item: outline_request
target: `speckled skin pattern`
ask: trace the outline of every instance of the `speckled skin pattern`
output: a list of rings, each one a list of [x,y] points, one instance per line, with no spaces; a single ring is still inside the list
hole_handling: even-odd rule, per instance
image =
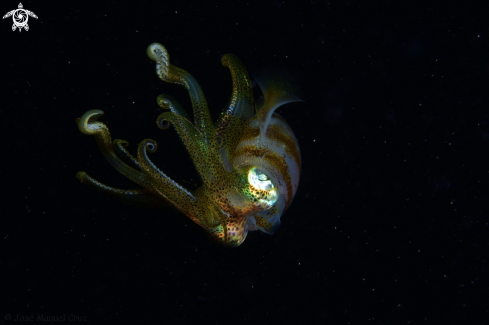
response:
[[[157,142],[151,139],[145,139],[139,144],[136,157],[127,151],[128,141],[112,139],[108,127],[97,119],[105,112],[98,110],[90,110],[77,120],[77,125],[82,133],[94,136],[102,153],[114,168],[142,188],[133,190],[117,189],[98,182],[83,172],[76,174],[79,180],[100,191],[127,202],[162,208],[173,207],[180,211],[204,229],[216,242],[232,247],[239,246],[245,239],[249,230],[261,230],[272,235],[278,228],[281,216],[290,204],[298,187],[301,164],[300,152],[296,138],[285,120],[273,112],[279,105],[302,100],[295,95],[298,89],[286,73],[279,71],[265,71],[255,78],[263,93],[264,98],[261,104],[255,106],[253,91],[248,73],[239,59],[233,55],[228,54],[222,57],[222,64],[230,70],[233,82],[233,91],[228,105],[216,123],[212,122],[204,95],[197,81],[186,71],[170,64],[168,51],[160,44],[154,43],[148,47],[147,54],[156,64],[157,75],[163,81],[184,86],[189,92],[193,109],[194,123],[176,100],[168,95],[160,95],[157,99],[158,105],[166,111],[157,117],[157,126],[164,130],[172,124],[186,147],[201,178],[202,185],[193,191],[178,184],[157,168],[150,160],[148,154],[157,151]]]

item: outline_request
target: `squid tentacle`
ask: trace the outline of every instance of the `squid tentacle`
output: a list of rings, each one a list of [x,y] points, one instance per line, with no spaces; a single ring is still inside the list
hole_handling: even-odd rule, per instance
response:
[[[112,139],[106,125],[96,120],[105,112],[98,110],[92,110],[85,113],[77,122],[80,132],[94,136],[105,158],[121,173],[143,187],[136,190],[127,190],[111,187],[95,180],[82,171],[76,175],[82,182],[100,191],[127,202],[156,207],[172,207],[180,211],[203,228],[216,242],[230,246],[239,246],[245,239],[249,230],[260,230],[271,235],[279,228],[281,216],[291,203],[299,183],[301,162],[299,146],[296,138],[287,122],[273,111],[282,104],[301,100],[301,92],[288,73],[281,70],[266,70],[254,77],[262,90],[264,99],[261,103],[255,106],[250,77],[240,60],[233,55],[222,56],[222,64],[230,70],[233,83],[232,94],[227,107],[216,123],[212,123],[204,95],[197,81],[186,71],[170,64],[168,52],[161,44],[153,43],[147,49],[148,56],[156,62],[157,75],[163,81],[184,86],[190,95],[193,111],[193,120],[174,98],[168,95],[160,95],[157,99],[158,105],[165,110],[157,119],[157,126],[164,130],[172,124],[182,140],[203,182],[202,186],[192,191],[177,183],[155,166],[147,154],[157,151],[157,143],[150,139],[143,140],[138,146],[136,156],[127,151],[128,141]]]
[[[209,184],[215,180],[215,173],[213,169],[213,156],[206,145],[199,131],[195,127],[195,126],[183,117],[172,112],[164,112],[157,117],[157,125],[162,129],[167,129],[171,123],[179,135],[187,150],[202,180],[205,184]]]
[[[161,80],[167,82],[184,86],[189,93],[191,99],[194,115],[195,126],[203,135],[205,139],[213,139],[214,128],[205,97],[200,86],[193,76],[192,76],[186,71],[171,64],[170,63],[168,52],[164,46],[158,43],[152,43],[147,50],[147,54],[149,58],[157,62],[157,74]]]
[[[151,139],[145,139],[138,145],[138,158],[141,168],[149,177],[154,189],[155,190],[173,204],[177,208],[188,215],[192,215],[194,216],[199,214],[199,209],[195,195],[177,183],[161,171],[152,163],[147,154],[147,151],[154,153],[157,149],[157,142]],[[200,224],[197,220],[196,222]]]
[[[231,172],[232,168],[230,158],[235,150],[241,138],[241,131],[252,116],[254,112],[254,98],[250,78],[246,69],[240,60],[235,56],[231,54],[225,54],[221,60],[223,66],[227,67],[231,73],[233,84],[232,94],[227,109],[223,111],[216,125],[216,140],[221,157],[222,163],[227,172]]]
[[[250,77],[246,69],[240,60],[235,56],[231,54],[227,54],[222,57],[221,61],[222,65],[230,70],[233,84],[232,94],[228,108],[223,114],[222,116],[230,115],[240,117],[248,121],[252,117],[254,108],[254,100]]]
[[[108,127],[103,123],[96,120],[105,113],[101,110],[90,110],[84,114],[77,121],[78,126],[80,131],[85,134],[94,136],[99,147],[108,162],[119,172],[134,182],[148,189],[152,188],[151,184],[143,173],[131,167],[118,157],[113,148],[112,141]]]
[[[137,160],[129,151],[127,151],[126,147],[128,147],[129,143],[128,141],[120,139],[114,139],[113,142],[112,140],[114,149],[118,155],[125,159],[127,163],[131,165],[134,168],[140,170],[139,162]]]
[[[169,110],[174,113],[188,120],[189,120],[189,117],[187,113],[183,108],[172,96],[164,94],[157,96],[157,103],[162,109]]]
[[[135,204],[146,207],[161,208],[172,208],[173,206],[171,203],[160,196],[151,191],[146,189],[142,189],[128,190],[115,188],[102,183],[96,180],[91,177],[85,172],[78,172],[76,176],[81,182],[103,193],[131,204]]]

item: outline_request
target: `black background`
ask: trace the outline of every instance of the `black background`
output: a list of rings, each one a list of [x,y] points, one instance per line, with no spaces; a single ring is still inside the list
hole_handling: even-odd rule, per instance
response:
[[[489,324],[488,281],[489,117],[489,38],[488,5],[483,2],[347,1],[231,1],[138,1],[131,5],[121,1],[78,2],[26,1],[23,8],[33,11],[40,19],[29,18],[30,31],[11,32],[12,18],[0,20],[0,87],[1,185],[0,234],[0,325],[40,317],[50,318],[73,315],[94,323],[176,324],[180,323],[229,324],[317,323],[322,324]],[[74,177],[82,169],[104,183],[120,188],[135,188],[105,161],[93,138],[79,133],[74,120],[90,109],[102,109],[113,137],[129,140],[133,152],[140,141],[148,137],[158,141],[159,151],[151,156],[155,164],[179,183],[199,181],[186,151],[173,129],[162,131],[154,124],[160,111],[154,99],[162,92],[173,95],[190,111],[190,101],[184,88],[160,82],[155,73],[155,63],[146,57],[146,47],[154,41],[166,46],[174,64],[187,70],[200,82],[215,120],[228,101],[231,89],[230,73],[218,61],[226,52],[236,54],[249,69],[268,64],[279,64],[293,72],[304,90],[306,102],[286,105],[278,110],[288,121],[300,142],[303,164],[301,182],[295,200],[282,219],[281,229],[273,236],[252,231],[242,246],[231,249],[215,245],[197,225],[178,212],[146,210],[124,204],[90,190]],[[17,7],[17,1],[1,1],[1,15]]]

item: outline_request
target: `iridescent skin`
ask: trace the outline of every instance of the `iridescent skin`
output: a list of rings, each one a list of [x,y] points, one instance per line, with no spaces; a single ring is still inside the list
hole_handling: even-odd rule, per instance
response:
[[[264,71],[266,77],[254,76],[264,95],[264,101],[255,107],[252,86],[246,69],[238,58],[230,54],[223,56],[221,63],[231,71],[233,90],[229,104],[216,123],[212,122],[204,95],[197,81],[186,71],[170,64],[168,51],[160,44],[152,43],[147,50],[148,57],[156,62],[157,74],[161,80],[184,86],[189,92],[193,109],[194,123],[176,100],[166,94],[157,97],[157,104],[166,111],[157,117],[157,126],[165,130],[171,123],[183,141],[202,180],[202,186],[193,192],[178,184],[157,168],[150,160],[148,154],[156,151],[157,145],[154,140],[146,139],[139,144],[136,157],[127,151],[127,141],[111,138],[107,125],[97,120],[104,112],[100,110],[90,110],[76,121],[82,133],[94,136],[103,154],[112,166],[125,176],[139,185],[141,189],[129,190],[117,189],[98,182],[82,171],[77,174],[78,179],[100,191],[127,202],[160,207],[175,207],[204,229],[216,242],[229,246],[239,246],[245,239],[249,230],[261,230],[271,235],[279,228],[281,215],[290,205],[298,186],[301,164],[300,152],[295,136],[285,120],[273,112],[278,106],[301,99],[293,94],[296,88],[288,75],[284,72]]]

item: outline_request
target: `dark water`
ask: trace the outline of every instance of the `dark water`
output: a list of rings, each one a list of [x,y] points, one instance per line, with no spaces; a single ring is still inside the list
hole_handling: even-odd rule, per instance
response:
[[[113,1],[90,3],[42,1],[22,3],[39,18],[28,17],[29,31],[11,32],[12,18],[1,20],[1,82],[0,129],[2,140],[0,231],[0,324],[10,324],[17,318],[54,321],[64,315],[64,322],[179,324],[183,323],[228,324],[316,323],[323,324],[487,324],[488,315],[488,167],[489,126],[487,89],[489,80],[487,5],[480,2],[385,2],[284,1],[138,2],[132,5]],[[167,46],[172,63],[190,72],[202,86],[214,121],[228,101],[232,90],[229,72],[218,61],[226,53],[236,54],[249,70],[270,64],[283,66],[295,75],[304,92],[305,102],[283,106],[277,110],[290,124],[300,143],[303,164],[301,180],[294,202],[282,218],[281,229],[272,236],[253,231],[239,248],[228,249],[212,243],[198,226],[177,211],[136,208],[100,194],[81,184],[74,176],[82,170],[103,183],[122,189],[138,188],[106,163],[93,138],[79,133],[74,120],[90,109],[101,109],[114,138],[129,140],[132,154],[143,139],[156,139],[160,149],[150,157],[156,166],[189,189],[200,180],[173,127],[163,132],[154,124],[161,111],[155,101],[160,93],[171,94],[190,113],[190,102],[184,87],[161,82],[155,75],[155,64],[146,57],[146,47],[155,41]],[[4,2],[3,13],[17,8],[18,4]]]

